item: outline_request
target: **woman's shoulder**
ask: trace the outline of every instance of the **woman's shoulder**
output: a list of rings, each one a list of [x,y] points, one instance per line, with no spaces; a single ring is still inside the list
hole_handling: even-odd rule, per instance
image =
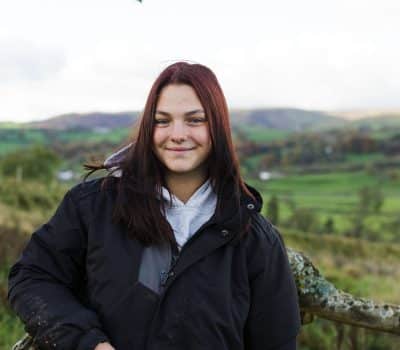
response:
[[[108,176],[87,180],[85,180],[73,186],[68,192],[71,197],[76,201],[79,202],[86,199],[94,198],[102,194],[115,193],[119,179],[114,177]]]
[[[263,271],[270,268],[268,266],[278,266],[275,271],[282,271],[288,263],[284,241],[278,229],[266,218],[259,213],[257,213],[252,220],[250,236],[247,246],[247,263],[249,275],[253,278]]]
[[[267,219],[269,218],[264,217],[261,213],[257,212],[258,213],[253,214],[251,218],[250,235],[253,239],[255,241],[260,244],[265,244],[269,246],[274,246],[277,241],[281,240],[281,236],[278,229]]]

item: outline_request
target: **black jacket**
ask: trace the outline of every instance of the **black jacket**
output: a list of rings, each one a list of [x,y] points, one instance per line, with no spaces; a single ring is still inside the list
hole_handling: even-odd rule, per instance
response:
[[[67,193],[53,217],[33,234],[22,255],[11,269],[9,276],[9,302],[26,326],[26,331],[32,335],[40,349],[91,350],[101,341],[108,341],[118,350],[158,350],[162,349],[209,350],[245,350],[295,349],[295,341],[300,325],[299,311],[296,289],[283,243],[277,230],[259,213],[261,201],[253,202],[249,197],[243,196],[239,210],[227,201],[222,217],[218,219],[214,216],[184,245],[176,262],[170,270],[161,296],[137,280],[143,246],[138,241],[129,238],[124,227],[112,223],[111,216],[116,193],[114,184],[101,191],[99,179],[76,185]],[[250,224],[250,232],[239,240],[238,232],[246,223]]]

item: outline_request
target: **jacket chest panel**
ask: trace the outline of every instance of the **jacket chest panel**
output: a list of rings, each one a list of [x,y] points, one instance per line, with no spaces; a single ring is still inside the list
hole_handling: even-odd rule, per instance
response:
[[[95,223],[90,227],[88,234],[88,246],[86,260],[86,269],[88,281],[88,289],[90,292],[90,297],[94,305],[98,305],[101,309],[110,307],[122,298],[126,290],[131,290],[137,282],[141,256],[143,248],[138,242],[128,238],[125,231],[108,220]]]
[[[247,282],[247,273],[242,259],[232,247],[223,247],[194,264],[172,283],[160,307],[155,332],[166,347],[171,342],[182,347],[192,348],[196,345],[200,349],[206,349],[208,344],[213,342],[218,343],[221,338],[229,339],[229,348],[240,349],[243,343],[242,334],[250,307],[250,288]]]

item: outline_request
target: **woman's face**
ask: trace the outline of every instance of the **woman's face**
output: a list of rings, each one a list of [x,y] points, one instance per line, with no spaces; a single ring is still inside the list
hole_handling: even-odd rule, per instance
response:
[[[207,119],[202,105],[193,88],[189,85],[177,84],[170,84],[163,88],[159,97],[155,113],[155,124],[153,136],[153,147],[156,155],[159,160],[166,168],[170,175],[175,174],[197,176],[204,174],[206,169],[206,162],[211,150],[211,141]]]

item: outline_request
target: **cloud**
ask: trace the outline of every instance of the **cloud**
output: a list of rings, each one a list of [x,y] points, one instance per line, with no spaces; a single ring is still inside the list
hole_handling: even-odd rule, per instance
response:
[[[62,50],[58,48],[39,46],[27,41],[16,39],[14,40],[0,41],[0,85],[24,81],[36,81],[45,80],[55,75],[61,71],[66,64],[66,58]]]
[[[140,3],[134,0],[85,0],[49,0],[25,1],[3,0],[0,4],[0,94],[2,100],[0,119],[29,120],[75,111],[141,109],[151,85],[158,74],[168,64],[181,59],[202,63],[213,69],[220,81],[231,107],[292,106],[318,109],[397,106],[400,87],[400,46],[395,44],[399,28],[400,2],[396,0],[383,0],[376,2],[361,0],[340,0],[328,2],[317,0],[294,1],[290,0],[272,1],[192,0],[151,0]]]

